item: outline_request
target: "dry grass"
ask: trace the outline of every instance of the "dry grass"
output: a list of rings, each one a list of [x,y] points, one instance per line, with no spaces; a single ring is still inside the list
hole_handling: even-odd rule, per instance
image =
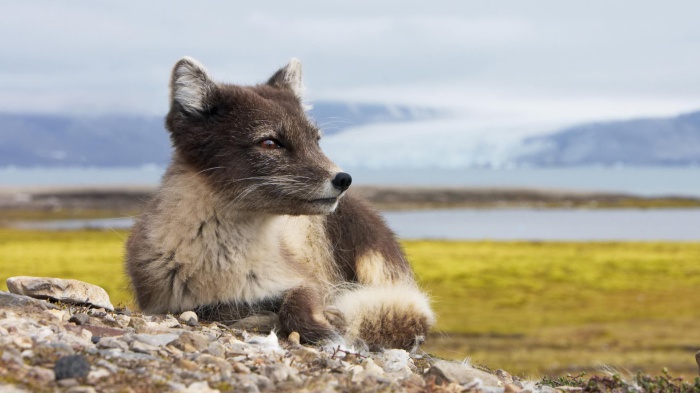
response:
[[[675,374],[689,376],[698,373],[693,356],[700,346],[700,243],[622,243],[430,242],[405,242],[406,249],[424,286],[432,292],[439,317],[439,331],[446,333],[434,339],[428,348],[438,355],[455,358],[471,357],[474,361],[493,368],[502,368],[525,374],[556,374],[593,369],[602,364],[625,369],[657,373],[666,365]]]

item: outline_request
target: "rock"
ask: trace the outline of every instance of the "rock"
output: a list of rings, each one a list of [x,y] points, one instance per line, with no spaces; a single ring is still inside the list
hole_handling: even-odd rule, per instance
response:
[[[148,327],[148,322],[144,319],[140,317],[132,316],[130,319],[128,326],[134,328],[137,333],[139,333],[146,332]]]
[[[296,380],[297,379],[298,370],[295,369],[284,364],[274,364],[263,368],[263,374],[273,382],[273,383],[278,384],[286,381],[290,379]]]
[[[116,322],[120,327],[125,328],[130,324],[131,317],[126,315],[119,314],[113,315]]]
[[[209,365],[213,365],[219,368],[220,371],[229,372],[233,369],[230,363],[225,360],[221,358],[206,354],[202,354],[196,358],[196,362],[202,364]]]
[[[199,369],[200,367],[198,364],[192,361],[185,359],[179,359],[176,361],[176,365],[187,370],[194,371]]]
[[[179,317],[179,321],[188,325],[189,326],[197,326],[198,324],[198,319],[197,314],[192,311],[187,311],[182,313]]]
[[[208,383],[204,381],[200,382],[195,382],[191,384],[184,390],[181,392],[192,393],[209,393],[220,392],[219,390],[210,388]]]
[[[22,309],[27,307],[36,310],[58,309],[58,307],[43,300],[38,300],[28,296],[25,296],[3,291],[0,291],[0,307],[7,308],[17,308]]]
[[[466,364],[438,359],[428,371],[427,375],[435,377],[436,384],[442,384],[457,383],[461,385],[467,385],[473,388],[477,388],[483,386],[494,387],[498,387],[503,384],[496,376],[474,368]]]
[[[29,375],[33,378],[37,379],[39,381],[43,384],[48,384],[52,382],[56,379],[55,374],[53,370],[42,367],[35,366],[29,371]]]
[[[90,365],[85,357],[81,355],[73,355],[67,356],[61,358],[55,363],[54,370],[56,380],[60,380],[74,378],[78,378],[87,376],[90,369]]]
[[[95,389],[93,387],[89,386],[74,386],[65,391],[67,392],[65,393],[97,393]]]
[[[250,374],[251,372],[250,368],[239,362],[234,362],[232,366],[233,366],[233,371],[240,374]]]
[[[175,343],[174,343],[177,348],[187,352],[201,351],[208,347],[209,343],[209,339],[204,335],[200,333],[186,331],[182,333]],[[194,351],[190,349],[193,347]]]
[[[220,358],[224,357],[225,353],[225,349],[224,345],[219,342],[215,341],[213,341],[209,343],[208,348],[204,351],[207,353]]]
[[[92,385],[96,384],[99,380],[110,376],[112,373],[108,370],[104,368],[98,368],[98,369],[94,371],[90,371],[87,376],[87,382]]]
[[[361,367],[357,369],[353,368],[354,373],[352,379],[353,382],[361,382],[369,377],[379,380],[384,380],[386,376],[384,370],[379,366],[369,357],[362,365]]]
[[[157,323],[159,327],[168,329],[173,328],[178,328],[181,326],[179,322],[174,316],[170,315],[166,315],[163,319],[163,320]]]
[[[21,276],[8,278],[6,282],[9,291],[16,294],[28,296],[43,299],[47,298],[58,301],[76,304],[87,304],[96,307],[102,307],[109,310],[114,310],[114,306],[110,302],[109,297],[106,291],[100,287],[77,280]]]
[[[178,339],[180,335],[174,334],[147,334],[141,333],[134,336],[135,340],[152,346],[159,347],[165,346],[165,345]]]
[[[298,332],[294,331],[289,334],[288,339],[293,345],[300,345],[300,335]]]
[[[85,313],[78,313],[80,314],[75,314],[69,318],[68,322],[76,323],[74,324],[78,325],[84,325],[88,323],[90,319],[90,317]]]
[[[113,349],[119,349],[123,351],[128,350],[128,344],[122,340],[118,338],[114,337],[103,337],[98,341],[96,345],[100,348]]]
[[[131,345],[131,349],[132,351],[141,353],[150,354],[158,350],[158,347],[139,341],[134,341]]]
[[[68,388],[72,387],[79,386],[79,383],[76,378],[65,378],[67,379],[62,379],[57,381],[57,384],[61,387]]]
[[[83,329],[89,330],[94,336],[102,338],[103,337],[110,337],[121,336],[125,334],[125,330],[105,327],[96,326],[88,325],[83,325]]]

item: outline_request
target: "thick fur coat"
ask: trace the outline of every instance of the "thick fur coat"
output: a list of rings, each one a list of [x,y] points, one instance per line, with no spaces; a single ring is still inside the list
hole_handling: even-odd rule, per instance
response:
[[[418,289],[411,269],[394,235],[375,211],[347,190],[352,180],[323,154],[318,143],[321,133],[305,114],[302,102],[301,64],[294,58],[265,83],[254,86],[241,86],[214,82],[201,64],[188,57],[176,63],[171,76],[171,106],[166,121],[174,149],[171,163],[153,200],[138,220],[127,243],[126,267],[139,306],[147,313],[175,313],[194,309],[201,318],[225,322],[256,321],[260,315],[272,316],[281,334],[297,331],[305,343],[346,338],[350,343],[365,342],[370,348],[389,347],[412,349],[423,341],[434,319],[427,297]]]

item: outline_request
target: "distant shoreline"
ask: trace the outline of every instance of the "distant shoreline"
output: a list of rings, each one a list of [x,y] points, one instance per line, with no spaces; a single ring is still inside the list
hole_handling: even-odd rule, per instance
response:
[[[619,193],[591,192],[519,188],[470,188],[448,187],[357,186],[351,189],[353,193],[363,196],[379,209],[389,211],[431,209],[506,209],[628,209],[700,208],[700,198],[675,196],[650,197]],[[0,187],[0,221],[44,219],[96,218],[133,216],[140,212],[155,190],[155,186],[111,185],[107,186],[76,186],[54,187],[39,186],[23,187]]]

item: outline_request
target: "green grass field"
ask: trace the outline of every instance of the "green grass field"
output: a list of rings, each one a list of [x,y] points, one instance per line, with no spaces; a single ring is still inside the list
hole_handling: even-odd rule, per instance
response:
[[[435,333],[428,341],[426,349],[440,356],[458,359],[470,357],[474,363],[535,378],[544,375],[559,375],[582,370],[590,371],[603,364],[632,372],[639,370],[657,375],[665,366],[674,374],[689,377],[698,374],[693,355],[700,347],[700,243],[467,242],[409,241],[404,245],[423,287],[431,293],[439,323]],[[122,268],[123,245],[128,233],[123,231],[81,231],[47,232],[0,229],[0,288],[5,290],[4,279],[17,275],[51,276],[80,279],[105,287],[115,304],[132,305],[127,281]]]

